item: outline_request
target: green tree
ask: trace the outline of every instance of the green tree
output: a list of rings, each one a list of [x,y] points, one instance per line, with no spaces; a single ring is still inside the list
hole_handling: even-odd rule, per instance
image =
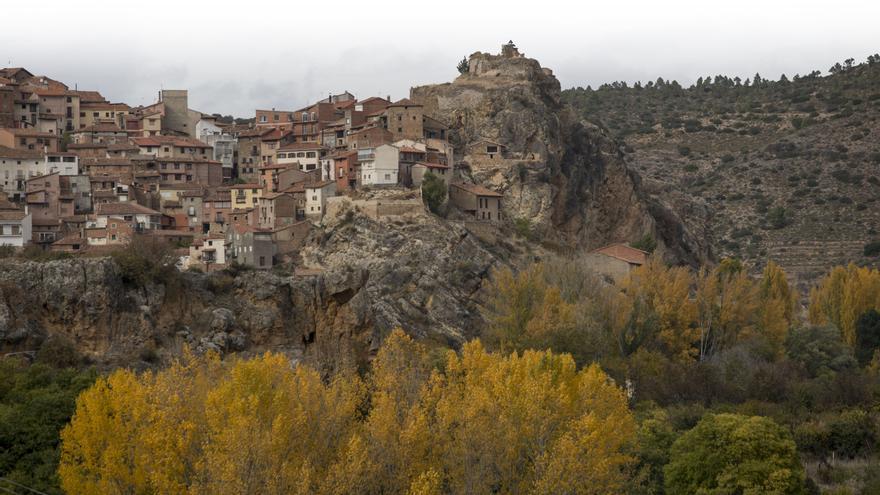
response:
[[[456,68],[460,74],[468,73],[469,65],[467,57],[463,57],[463,59],[458,63]]]
[[[769,418],[731,414],[710,414],[705,417],[691,430],[682,435],[672,446],[669,463],[664,470],[666,492],[674,494],[694,494],[717,495],[737,494],[748,495],[797,495],[805,493],[805,474],[798,455],[795,443],[788,432]]]
[[[53,495],[61,493],[57,471],[59,459],[59,431],[70,419],[75,407],[77,395],[93,384],[98,374],[93,370],[56,369],[44,364],[29,365],[13,358],[0,359],[0,476]]]
[[[870,309],[861,315],[856,323],[856,333],[855,356],[861,366],[864,366],[870,363],[875,353],[880,347],[880,312],[874,309]]]
[[[425,175],[422,182],[422,195],[424,201],[432,213],[439,214],[447,195],[447,185],[443,179],[429,171]]]
[[[653,253],[657,246],[657,242],[651,234],[647,234],[638,240],[631,244],[632,247],[649,253]]]

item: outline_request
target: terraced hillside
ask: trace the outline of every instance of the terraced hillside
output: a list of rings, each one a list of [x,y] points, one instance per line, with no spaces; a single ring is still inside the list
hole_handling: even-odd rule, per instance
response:
[[[878,239],[880,218],[880,55],[872,55],[866,63],[856,64],[851,60],[834,66],[825,77],[818,72],[771,81],[757,76],[745,81],[721,76],[702,78],[690,88],[662,80],[632,87],[620,82],[596,88],[566,90],[563,97],[587,119],[601,122],[624,144],[628,165],[642,176],[647,191],[679,212],[696,232],[704,232],[716,258],[736,256],[758,268],[772,258],[805,284],[831,265],[849,262],[876,263],[876,256],[866,256],[865,246]]]

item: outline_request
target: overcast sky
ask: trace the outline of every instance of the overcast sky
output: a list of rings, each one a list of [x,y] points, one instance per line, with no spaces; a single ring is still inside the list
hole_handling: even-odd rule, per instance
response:
[[[192,109],[251,117],[255,108],[296,109],[331,92],[348,90],[361,97],[376,95],[403,98],[411,86],[449,81],[456,76],[455,65],[462,56],[477,51],[499,52],[501,43],[511,38],[525,54],[554,70],[563,87],[596,85],[616,80],[653,80],[659,76],[689,85],[699,76],[722,74],[746,78],[759,71],[765,78],[821,70],[852,56],[859,61],[880,50],[880,0],[828,0],[641,1],[484,1],[480,0],[392,1],[238,1],[144,0],[140,1],[56,0],[4,2],[0,11],[6,20],[0,27],[0,65],[22,66],[80,88],[100,90],[110,100],[136,105],[154,102],[159,88],[188,89]]]

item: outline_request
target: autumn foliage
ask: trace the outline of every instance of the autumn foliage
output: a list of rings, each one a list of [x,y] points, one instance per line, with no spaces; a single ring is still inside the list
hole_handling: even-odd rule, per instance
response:
[[[713,269],[705,269],[695,272],[683,267],[668,267],[657,258],[651,258],[647,264],[637,268],[618,284],[597,292],[583,301],[570,301],[563,297],[560,288],[547,281],[544,266],[537,264],[515,274],[509,269],[500,269],[494,274],[487,314],[489,322],[489,340],[503,350],[545,348],[582,355],[574,335],[587,331],[578,320],[579,305],[588,308],[604,349],[600,352],[626,358],[639,351],[656,352],[678,361],[703,361],[738,343],[754,340],[772,353],[780,354],[789,330],[796,322],[795,295],[781,269],[770,261],[760,278],[751,278],[738,263],[726,260]]]
[[[505,355],[488,353],[478,341],[466,344],[460,353],[449,352],[437,370],[425,348],[397,330],[387,338],[366,379],[342,374],[325,381],[310,367],[293,365],[282,355],[268,354],[252,359],[221,362],[216,356],[188,357],[160,372],[137,374],[125,370],[115,371],[82,394],[70,425],[62,433],[61,481],[65,492],[83,494],[164,493],[260,494],[317,493],[537,493],[620,494],[631,473],[636,426],[623,393],[596,365],[578,370],[570,356],[534,351]]]

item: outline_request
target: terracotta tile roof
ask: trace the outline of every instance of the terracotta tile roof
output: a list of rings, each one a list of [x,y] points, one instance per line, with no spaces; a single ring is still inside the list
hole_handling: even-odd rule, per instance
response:
[[[319,150],[323,148],[319,143],[315,142],[299,142],[287,144],[279,148],[277,151],[281,152],[288,151],[296,151],[315,150]]]
[[[83,104],[92,103],[102,103],[107,101],[98,91],[84,91],[76,90],[72,92],[80,97],[81,109]]]
[[[412,153],[418,153],[422,154],[427,152],[425,150],[421,150],[417,148],[406,146],[404,146],[399,148],[400,153],[401,152]]]
[[[502,197],[502,194],[496,192],[488,189],[480,185],[475,184],[457,183],[455,184],[451,184],[451,186],[459,188],[463,190],[479,196],[498,197]]]
[[[397,107],[402,106],[406,107],[411,106],[423,106],[422,104],[414,102],[408,98],[404,98],[402,99],[389,105],[389,107]]]
[[[115,124],[105,123],[98,123],[75,131],[73,131],[77,133],[94,132],[105,132],[122,133],[127,132]]]
[[[28,214],[21,210],[0,210],[0,220],[9,221],[19,221],[24,219]]]
[[[32,128],[0,128],[0,131],[6,131],[12,134],[17,136],[30,137],[38,137],[58,139],[58,135],[54,134],[39,131]]]
[[[132,202],[118,202],[116,203],[105,203],[97,205],[96,213],[99,215],[134,215],[138,214],[157,215],[162,214],[159,212]]]
[[[159,136],[139,137],[131,138],[131,141],[138,146],[159,146],[167,144],[178,147],[211,148],[211,146],[201,141],[195,139],[171,136]]]
[[[67,236],[51,244],[54,246],[71,245],[76,245],[85,243],[86,241],[82,239],[79,233],[75,233]]]
[[[260,127],[252,129],[247,130],[239,132],[239,137],[260,137],[271,132],[276,129],[273,127]]]
[[[646,263],[648,254],[647,252],[637,249],[623,243],[617,243],[591,251],[591,253],[602,254],[624,261],[631,264],[642,265]]]
[[[68,149],[92,149],[107,148],[109,144],[103,143],[72,143],[67,146]]]
[[[9,148],[4,146],[0,146],[0,157],[18,159],[22,159],[29,160],[27,159],[43,160],[43,155],[40,151],[21,149]]]
[[[330,180],[325,180],[327,181],[313,182],[315,183],[304,184],[304,188],[307,189],[319,189],[328,186],[332,184],[336,184],[336,181]]]
[[[80,107],[81,111],[96,110],[126,111],[130,111],[130,106],[126,104],[122,103],[113,103],[105,101],[95,101],[89,102],[81,103]]]

